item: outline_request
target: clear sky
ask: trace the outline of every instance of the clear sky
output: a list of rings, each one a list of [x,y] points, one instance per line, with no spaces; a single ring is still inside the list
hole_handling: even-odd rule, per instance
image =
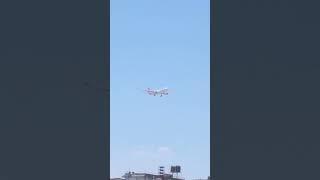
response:
[[[210,135],[210,59],[210,31],[209,0],[111,0],[111,106],[111,177],[121,177],[126,171],[157,173],[158,166],[163,165],[167,173],[171,165],[182,165],[182,176],[187,179],[200,178],[207,178],[210,173]],[[172,91],[167,97],[155,97],[144,94],[141,90],[149,87],[154,88],[168,87]]]

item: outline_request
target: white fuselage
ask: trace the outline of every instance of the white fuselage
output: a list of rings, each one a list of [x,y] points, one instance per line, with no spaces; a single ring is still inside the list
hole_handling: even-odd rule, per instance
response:
[[[145,90],[149,95],[151,95],[155,96],[160,95],[161,98],[163,95],[168,95],[168,89],[167,88],[155,90],[149,88]]]

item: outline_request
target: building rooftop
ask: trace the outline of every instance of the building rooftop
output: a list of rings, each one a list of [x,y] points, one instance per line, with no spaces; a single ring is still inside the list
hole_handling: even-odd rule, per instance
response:
[[[125,173],[122,177],[126,179],[137,177],[152,177],[150,178],[155,179],[172,180],[184,180],[183,178],[173,177],[173,175],[171,174],[157,174],[143,173],[127,172],[129,173]],[[113,179],[116,180],[120,180],[118,179]]]

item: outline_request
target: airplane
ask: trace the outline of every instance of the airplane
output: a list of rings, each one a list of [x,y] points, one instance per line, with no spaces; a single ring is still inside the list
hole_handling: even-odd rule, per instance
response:
[[[148,88],[143,91],[147,92],[150,96],[151,95],[155,96],[160,95],[161,98],[163,95],[168,95],[168,90],[169,90],[168,88],[156,89],[155,89]]]

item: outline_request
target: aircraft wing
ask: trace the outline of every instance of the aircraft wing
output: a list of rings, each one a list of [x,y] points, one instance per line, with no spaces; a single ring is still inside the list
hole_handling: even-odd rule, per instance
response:
[[[167,93],[168,91],[168,89],[161,89],[160,92],[163,93]]]

